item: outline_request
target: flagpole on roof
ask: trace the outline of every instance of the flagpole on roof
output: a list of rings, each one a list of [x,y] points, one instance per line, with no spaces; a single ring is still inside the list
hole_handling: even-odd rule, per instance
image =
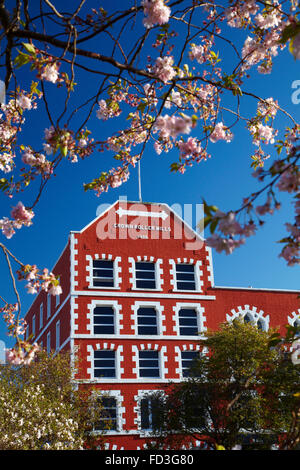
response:
[[[139,193],[139,202],[142,202],[141,184],[141,174],[140,159],[138,161],[138,177]]]

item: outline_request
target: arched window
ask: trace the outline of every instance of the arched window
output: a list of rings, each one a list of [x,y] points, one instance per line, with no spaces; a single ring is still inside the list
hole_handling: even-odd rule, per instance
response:
[[[248,304],[243,307],[238,307],[237,310],[232,309],[230,314],[226,314],[226,320],[230,322],[238,318],[242,320],[246,323],[249,323],[256,326],[259,330],[264,331],[268,331],[269,325],[269,319],[270,321],[269,315],[266,315],[262,310],[258,310],[256,306],[250,307]]]

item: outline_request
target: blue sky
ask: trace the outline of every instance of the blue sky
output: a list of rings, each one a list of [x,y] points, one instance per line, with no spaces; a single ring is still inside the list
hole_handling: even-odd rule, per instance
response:
[[[137,169],[133,169],[129,181],[119,188],[112,189],[98,198],[91,192],[84,192],[83,184],[89,182],[112,163],[111,155],[104,152],[95,154],[84,161],[74,164],[65,161],[57,174],[49,184],[35,211],[34,224],[17,232],[11,240],[7,240],[0,234],[1,240],[24,263],[36,264],[41,268],[47,267],[51,269],[66,243],[70,230],[79,230],[96,217],[97,209],[103,204],[112,203],[121,196],[131,200],[138,201],[138,186]],[[182,208],[186,204],[195,208],[205,198],[206,202],[215,204],[223,211],[239,208],[243,198],[259,187],[258,182],[251,177],[250,156],[253,146],[247,132],[240,127],[232,129],[235,135],[231,144],[220,142],[210,147],[212,158],[189,169],[182,175],[169,172],[170,164],[177,159],[177,151],[158,156],[151,145],[147,148],[141,164],[142,190],[143,202],[165,202],[170,205],[179,204]],[[216,285],[300,290],[299,279],[299,267],[288,267],[283,259],[278,257],[282,246],[276,242],[286,234],[283,223],[293,220],[293,212],[290,206],[290,199],[281,194],[282,209],[275,215],[266,217],[267,223],[258,231],[257,235],[248,239],[246,244],[229,256],[213,252],[214,277]],[[266,98],[271,96],[278,99],[280,105],[293,115],[296,120],[300,114],[300,106],[292,103],[292,82],[300,78],[299,61],[297,61],[286,51],[274,61],[273,75],[260,75],[252,72],[250,81],[244,88]],[[28,119],[28,126],[24,132],[24,140],[28,143],[39,146],[42,141],[43,129],[48,126],[44,112],[36,109]],[[3,254],[0,265],[1,295],[10,302],[16,302],[9,280]],[[9,214],[12,206],[21,200],[28,206],[32,201],[32,193],[19,194],[11,201],[0,194],[1,208],[1,217]],[[92,129],[99,140],[104,132],[115,129],[119,122],[113,121],[105,124],[93,118]],[[19,283],[23,314],[33,300],[33,296],[26,293],[23,283]],[[50,104],[53,110],[57,108],[59,101],[51,92],[57,90],[53,84],[47,84],[51,96]],[[10,345],[2,320],[0,326],[0,339]],[[275,120],[278,129],[282,132],[286,121],[283,117]],[[252,100],[246,100],[245,111],[251,108],[256,109],[256,103]],[[24,89],[29,79],[28,69],[20,72],[23,76]],[[85,85],[79,82],[75,97],[79,97]],[[225,57],[230,61],[230,52]],[[190,135],[196,135],[196,128]],[[194,227],[198,221],[193,220]]]

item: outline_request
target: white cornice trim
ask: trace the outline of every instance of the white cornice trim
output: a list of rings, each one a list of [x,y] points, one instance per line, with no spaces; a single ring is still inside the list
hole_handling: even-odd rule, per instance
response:
[[[76,296],[104,297],[111,297],[115,298],[120,297],[131,297],[141,299],[147,298],[164,299],[175,299],[182,300],[180,299],[199,300],[215,300],[216,296],[212,295],[190,294],[180,294],[176,293],[172,294],[164,294],[160,292],[155,293],[141,292],[118,292],[114,291],[110,292],[109,291],[103,292],[95,291],[92,290],[88,291],[75,291],[71,292],[71,295]]]
[[[287,289],[267,288],[246,287],[241,287],[223,286],[214,286],[211,290],[218,289],[239,290],[261,291],[272,292],[285,292],[290,293],[288,292],[295,293],[300,293],[300,290]]]

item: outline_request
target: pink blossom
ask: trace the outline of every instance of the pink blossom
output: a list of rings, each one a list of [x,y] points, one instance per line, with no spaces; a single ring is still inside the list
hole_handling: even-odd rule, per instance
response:
[[[19,365],[23,363],[24,361],[25,353],[22,349],[22,351],[17,351],[14,349],[7,349],[6,352],[6,361],[14,365]]]
[[[22,224],[27,225],[27,226],[32,224],[31,220],[34,216],[34,214],[32,210],[27,210],[21,201],[12,209],[11,214],[12,218],[18,223],[22,225]]]
[[[170,8],[165,5],[163,0],[144,0],[140,3],[144,8],[144,13],[146,17],[144,18],[143,23],[146,28],[150,28],[156,24],[162,25],[168,22],[171,12]]]
[[[14,166],[14,162],[13,160],[15,156],[14,154],[10,154],[10,153],[5,152],[1,154],[0,155],[0,170],[4,172],[4,173],[8,173],[11,172]]]
[[[101,99],[98,103],[99,104],[99,108],[96,112],[97,118],[102,120],[106,120],[110,118],[117,117],[121,112],[120,108],[118,106],[114,107],[111,107],[107,106],[107,104],[105,100]]]
[[[25,109],[30,110],[32,107],[32,102],[30,98],[23,94],[22,94],[18,97],[17,102],[17,104],[23,109]]]
[[[175,92],[177,91],[172,90],[171,96],[168,98],[165,104],[165,108],[171,108],[172,104],[174,104],[180,107],[182,103],[182,100],[180,92]]]
[[[299,248],[300,247],[293,244],[287,244],[282,250],[279,256],[283,258],[287,261],[288,266],[293,266],[299,264],[300,264],[299,252],[300,252]]]
[[[292,53],[295,58],[296,59],[300,59],[300,34],[298,33],[293,40],[292,45]]]
[[[285,191],[291,193],[291,192],[295,192],[298,190],[300,183],[300,172],[291,168],[288,168],[287,170],[282,173],[278,182],[276,186],[281,191]]]
[[[275,117],[277,113],[279,107],[278,106],[278,102],[276,101],[271,97],[264,100],[259,101],[258,106],[258,112],[265,117],[269,116],[271,117]]]
[[[272,145],[275,141],[275,135],[279,132],[271,127],[266,125],[263,125],[260,121],[258,124],[254,126],[250,126],[249,130],[254,137],[254,141],[252,142],[256,145],[259,145],[260,140],[262,140],[267,144],[271,143]]]
[[[161,154],[163,149],[162,150],[162,145],[160,143],[156,142],[154,144],[154,148],[157,154],[159,155]]]
[[[269,14],[265,15],[259,14],[255,17],[255,21],[258,26],[263,29],[266,29],[276,27],[281,23],[281,17],[275,9]]]
[[[251,19],[251,15],[256,14],[258,10],[258,6],[255,0],[248,0],[245,2],[235,2],[235,6],[230,7],[225,10],[225,15],[229,26],[238,28],[243,27],[244,23],[249,23]]]
[[[189,53],[189,56],[191,60],[195,60],[200,64],[204,63],[206,59],[205,54],[205,48],[201,45],[195,45],[193,44]]]
[[[8,239],[12,238],[12,237],[15,233],[15,229],[14,225],[12,221],[6,217],[4,217],[4,218],[0,220],[0,229],[1,229],[4,236]]]
[[[159,132],[160,138],[167,141],[171,137],[175,139],[180,134],[189,134],[191,130],[192,124],[192,120],[188,116],[184,118],[175,116],[170,116],[166,114],[166,115],[158,117],[154,126],[154,132]]]
[[[268,213],[272,214],[273,213],[273,209],[272,211],[270,203],[271,202],[269,198],[268,198],[267,202],[263,205],[257,206],[255,210],[256,210],[257,214],[262,215],[264,215]]]
[[[180,151],[182,157],[191,156],[197,157],[197,156],[201,155],[201,154],[203,150],[198,140],[192,137],[189,137],[186,142],[182,141],[178,142],[178,147]]]
[[[44,68],[42,74],[41,73],[41,78],[47,81],[49,81],[53,83],[56,83],[58,79],[59,75],[58,72],[58,68],[56,64],[51,64],[53,65],[47,64]]]
[[[55,134],[55,130],[54,126],[50,126],[50,128],[46,128],[44,131],[44,135],[46,140],[51,140],[51,139]]]
[[[155,66],[153,68],[153,73],[161,80],[165,83],[173,79],[176,74],[176,72],[174,68],[173,67],[174,60],[172,56],[167,56],[165,57],[158,57],[156,60]]]
[[[30,148],[28,147],[26,147],[22,156],[22,159],[23,163],[27,164],[31,166],[32,166],[36,163],[36,159],[34,154]]]
[[[47,143],[43,143],[43,148],[45,152],[47,155],[51,155],[53,153],[53,149],[51,145]]]
[[[207,238],[206,241],[207,245],[215,249],[216,249],[216,251],[220,253],[224,251],[226,255],[227,254],[231,254],[234,250],[235,248],[239,247],[246,242],[243,238],[242,238],[238,240],[235,240],[231,238],[223,238],[219,236],[220,235],[214,233],[212,236]]]
[[[49,293],[53,295],[60,295],[62,293],[62,289],[60,285],[56,285],[52,284],[51,288],[49,289]]]
[[[224,214],[219,211],[214,215],[218,218],[220,218],[219,225],[218,224],[219,229],[224,235],[228,235],[232,236],[238,234],[240,234],[242,230],[241,226],[237,221],[233,212],[231,212],[228,214]]]
[[[233,135],[225,125],[221,122],[220,122],[216,124],[214,129],[210,136],[210,138],[211,142],[215,143],[220,140],[226,140],[224,141],[229,142],[232,140],[233,136]]]

